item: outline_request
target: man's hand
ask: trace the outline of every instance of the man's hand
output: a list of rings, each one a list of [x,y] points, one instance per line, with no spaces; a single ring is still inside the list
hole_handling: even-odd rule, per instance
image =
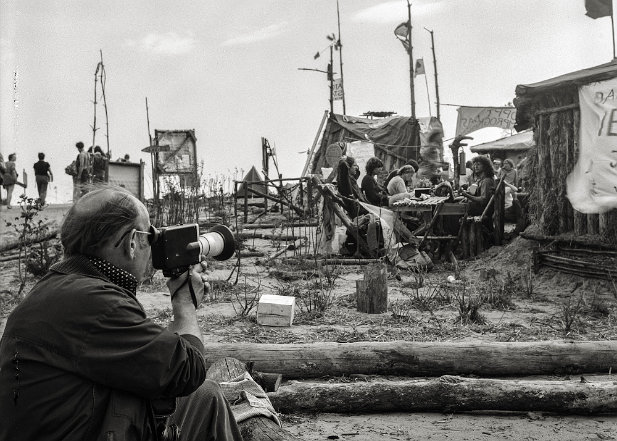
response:
[[[204,259],[201,263],[190,266],[188,271],[175,278],[168,278],[167,285],[171,295],[172,304],[193,304],[196,308],[201,302],[205,294],[209,291],[210,287],[205,272],[207,265]]]

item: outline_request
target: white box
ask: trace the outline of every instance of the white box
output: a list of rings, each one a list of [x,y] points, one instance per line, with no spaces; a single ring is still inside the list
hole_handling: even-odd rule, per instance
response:
[[[261,297],[258,304],[257,317],[257,323],[261,325],[272,326],[291,326],[293,321],[295,308],[295,297],[291,296],[284,296],[263,294]]]

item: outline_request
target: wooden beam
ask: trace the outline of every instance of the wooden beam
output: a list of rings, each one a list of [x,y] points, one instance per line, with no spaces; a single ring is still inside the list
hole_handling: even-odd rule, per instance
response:
[[[420,376],[456,375],[501,376],[548,375],[560,373],[584,373],[607,372],[611,369],[617,370],[617,341],[588,341],[578,342],[556,341],[526,342],[417,342],[396,341],[384,342],[335,343],[331,342],[296,344],[209,343],[205,361],[209,364],[220,358],[233,357],[245,362],[253,361],[255,370],[283,374],[286,379],[365,374]]]
[[[612,381],[594,382],[583,382],[577,378],[573,380],[515,380],[475,379],[452,376],[445,376],[435,379],[396,381],[378,381],[347,383],[316,383],[296,382],[290,385],[281,386],[277,392],[267,394],[276,410],[283,413],[306,412],[359,413],[401,412],[442,412],[451,413],[455,411],[531,411],[586,415],[617,412],[617,387]]]

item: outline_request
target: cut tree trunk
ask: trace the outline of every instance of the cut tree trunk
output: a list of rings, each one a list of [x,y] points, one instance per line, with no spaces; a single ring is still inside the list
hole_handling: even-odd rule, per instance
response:
[[[281,427],[273,420],[264,416],[256,416],[238,423],[244,441],[300,441],[299,439]],[[246,370],[245,363],[233,358],[226,357],[218,360],[210,366],[207,372],[206,377],[218,382],[229,382],[243,375]]]
[[[387,311],[387,295],[388,291],[387,280],[387,269],[385,263],[374,263],[364,268],[364,280],[360,280],[356,281],[357,306],[358,311],[371,314],[379,314]]]
[[[290,385],[281,386],[277,392],[267,394],[276,410],[283,413],[303,412],[366,413],[393,412],[442,412],[465,411],[536,411],[569,414],[617,413],[617,386],[612,381],[596,382],[568,381],[472,379],[453,376],[444,376],[436,379],[344,383],[314,383],[296,382]]]
[[[396,341],[395,342],[323,343],[299,344],[209,343],[206,359],[208,364],[220,358],[233,357],[245,362],[253,362],[256,371],[284,374],[285,379],[312,378],[358,374],[401,375],[410,376],[473,375],[489,377],[565,374],[570,373],[607,373],[610,369],[617,370],[617,341],[569,342],[554,341],[534,342],[471,342],[467,343],[449,342],[418,342]]]

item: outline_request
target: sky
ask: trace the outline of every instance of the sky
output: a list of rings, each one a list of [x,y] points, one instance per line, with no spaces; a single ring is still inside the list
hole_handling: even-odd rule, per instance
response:
[[[106,76],[107,123],[99,97],[96,143],[106,149],[106,126],[113,160],[128,153],[133,161],[146,160],[145,175],[146,196],[151,193],[150,155],[140,151],[149,144],[145,99],[149,107],[150,131],[195,129],[197,153],[205,177],[231,176],[239,179],[254,165],[261,171],[261,138],[266,137],[275,150],[282,177],[299,177],[325,111],[329,109],[329,87],[325,73],[298,68],[325,70],[329,59],[329,34],[338,34],[336,0],[221,0],[217,1],[103,0],[0,0],[0,151],[6,159],[9,153],[17,152],[17,169],[31,175],[27,195],[36,197],[32,166],[43,151],[56,177],[47,194],[50,203],[71,201],[72,181],[63,169],[76,157],[76,141],[92,145],[94,74],[102,53]],[[416,116],[422,117],[436,114],[433,61],[429,29],[434,31],[441,114],[446,139],[455,135],[457,106],[502,106],[513,101],[515,85],[532,83],[607,62],[613,58],[611,22],[609,16],[593,20],[585,15],[584,0],[414,0],[411,7],[413,56],[424,59],[428,75],[415,78]],[[358,116],[368,111],[391,111],[402,116],[410,116],[409,57],[392,31],[408,18],[406,0],[339,0],[343,65],[347,115]],[[488,134],[473,134],[475,144],[502,136],[487,128]],[[334,113],[342,113],[342,101],[335,101]],[[333,65],[337,77],[340,73],[338,57]]]

